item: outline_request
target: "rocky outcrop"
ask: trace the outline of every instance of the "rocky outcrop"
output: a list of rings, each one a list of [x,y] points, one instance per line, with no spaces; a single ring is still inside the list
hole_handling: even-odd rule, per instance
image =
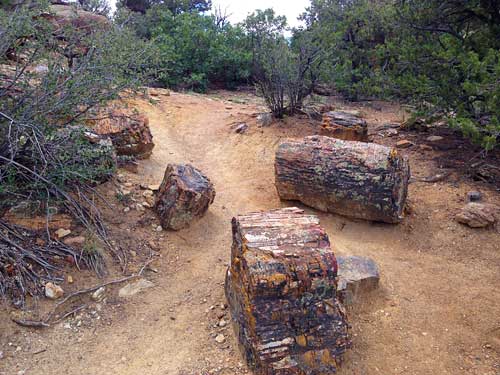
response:
[[[153,138],[150,130],[148,117],[144,114],[138,112],[125,107],[113,106],[112,107],[102,110],[97,114],[96,119],[87,121],[87,125],[98,135],[104,137],[108,137],[111,141],[116,151],[117,155],[132,156],[141,159],[149,158],[154,147]]]
[[[163,181],[157,194],[154,207],[161,220],[162,228],[169,229],[178,230],[188,226],[195,218],[201,217],[205,214],[215,198],[215,191],[213,185],[210,181],[202,172],[190,165],[181,165],[169,164],[166,169]]]
[[[64,34],[64,29],[69,27],[74,31],[78,31],[88,35],[99,30],[105,29],[111,26],[110,21],[104,16],[91,12],[80,9],[73,5],[67,4],[54,4],[49,6],[49,12],[43,15],[55,28],[54,32],[56,35],[60,34]]]
[[[289,140],[282,143],[277,150],[275,164],[276,185],[279,196],[285,200],[296,200],[322,211],[335,213],[355,218],[392,223],[396,223],[402,220],[407,193],[410,171],[408,160],[398,154],[396,150],[377,144],[344,141],[322,136],[314,136],[299,140]]]
[[[326,136],[344,140],[355,141],[362,141],[364,142],[368,141],[368,129],[366,121],[361,118],[358,113],[343,111],[332,111],[324,114],[320,134]]]
[[[350,345],[347,322],[344,310],[337,298],[337,263],[327,235],[321,227],[316,216],[304,214],[302,210],[294,208],[238,216],[232,220],[233,242],[231,252],[231,264],[227,274],[225,288],[234,328],[241,351],[256,375],[278,374],[283,375],[330,374],[335,373],[342,355]]]

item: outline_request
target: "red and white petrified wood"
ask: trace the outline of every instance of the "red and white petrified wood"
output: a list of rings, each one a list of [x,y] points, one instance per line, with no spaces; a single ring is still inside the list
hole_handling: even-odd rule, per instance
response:
[[[276,153],[275,166],[276,187],[280,198],[286,200],[296,200],[322,211],[335,213],[355,218],[392,223],[401,222],[407,195],[410,170],[407,158],[399,155],[396,149],[376,144],[341,140],[320,136],[313,136],[298,140],[289,140],[282,142]]]
[[[230,266],[227,273],[225,288],[235,331],[242,352],[250,367],[259,375],[306,375],[335,373],[343,354],[350,345],[347,322],[344,310],[337,298],[337,263],[327,235],[321,227],[317,216],[307,215],[297,207],[238,216],[232,220],[233,240]]]
[[[216,194],[212,183],[203,173],[189,164],[183,165],[169,164],[165,172],[164,178],[155,199],[155,209],[160,219],[163,228],[168,229],[179,230],[188,226],[196,218],[202,217],[207,211],[209,207],[213,202]]]

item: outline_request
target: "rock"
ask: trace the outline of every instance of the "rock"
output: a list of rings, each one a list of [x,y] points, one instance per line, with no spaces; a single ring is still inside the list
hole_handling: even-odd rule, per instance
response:
[[[55,233],[56,237],[59,239],[61,239],[71,234],[71,230],[62,228],[59,228]]]
[[[95,133],[101,136],[105,136],[110,138],[116,150],[117,155],[133,156],[142,159],[148,158],[152,153],[154,147],[153,138],[149,126],[149,120],[145,115],[126,108],[115,105],[101,111],[98,116],[98,120],[88,121],[87,125],[90,126]]]
[[[119,168],[123,169],[131,173],[137,174],[139,169],[139,164],[137,161],[133,160],[119,158],[117,163]]]
[[[235,129],[235,132],[239,134],[244,134],[248,129],[249,128],[247,124],[245,123],[241,123],[243,124],[239,124]]]
[[[70,275],[67,276],[67,281],[69,284],[73,284],[74,281],[72,276]]]
[[[101,287],[92,293],[91,297],[93,301],[99,302],[103,300],[105,296],[105,287]]]
[[[469,202],[455,217],[456,221],[460,223],[464,224],[472,228],[484,228],[495,225],[498,221],[500,213],[500,206],[489,204],[473,202]]]
[[[320,227],[318,217],[306,214],[298,208],[287,208],[274,211],[254,213],[239,216],[232,219],[233,242],[231,252],[231,264],[226,275],[225,289],[236,337],[243,355],[256,375],[281,374],[334,374],[342,355],[350,345],[345,311],[336,297],[337,279],[337,263],[326,232]]]
[[[262,113],[257,116],[257,121],[261,127],[265,127],[270,126],[273,122],[274,119],[272,113]]]
[[[431,151],[434,149],[430,146],[425,144],[421,144],[420,146],[419,144],[419,148],[424,151]]]
[[[391,137],[396,136],[399,134],[398,130],[393,128],[388,128],[390,129],[386,129],[382,134],[387,137]]]
[[[328,112],[323,115],[323,120],[320,134],[326,136],[344,140],[355,141],[368,141],[368,129],[366,121],[360,118],[360,116],[351,112],[343,111],[331,111],[333,112]]]
[[[467,193],[467,202],[476,202],[481,201],[482,197],[482,196],[481,192],[477,191],[471,191]]]
[[[69,27],[75,30],[83,31],[87,35],[102,29],[107,29],[110,25],[110,21],[104,16],[91,12],[76,8],[68,4],[56,4],[49,7],[49,12],[43,16],[58,28],[54,31],[56,35],[62,34]]]
[[[149,288],[151,288],[155,285],[152,282],[145,279],[141,279],[133,283],[128,284],[120,289],[119,292],[119,297],[123,298],[127,298],[135,295]]]
[[[195,218],[201,217],[205,214],[215,198],[215,191],[213,185],[210,181],[202,172],[190,165],[181,165],[169,164],[166,169],[164,179],[156,196],[155,205],[155,209],[160,219],[163,228],[169,228],[174,230],[178,230],[188,226]]]
[[[224,343],[226,340],[224,335],[223,334],[219,334],[215,337],[215,341],[220,344]]]
[[[409,181],[410,170],[407,158],[400,156],[395,149],[372,143],[352,142],[314,135],[301,140],[286,140],[278,148],[275,161],[276,187],[280,198],[284,200],[296,200],[322,211],[368,220],[395,223],[402,221]]]
[[[84,236],[75,236],[77,237],[72,237],[64,239],[63,241],[66,245],[71,246],[81,246],[85,243],[86,239]]]
[[[151,190],[145,190],[142,195],[145,197],[150,197],[154,195],[153,191]]]
[[[154,193],[154,191],[158,191],[160,187],[160,184],[151,184],[153,185],[148,185],[148,189],[152,190]]]
[[[375,262],[370,258],[358,256],[339,256],[337,259],[339,269],[338,274],[339,278],[338,289],[342,296],[342,301],[347,304],[351,304],[357,301],[369,292],[377,289],[380,277],[378,268]]]
[[[64,294],[64,290],[58,285],[51,282],[49,282],[45,284],[45,296],[50,299],[55,300],[61,298]]]
[[[396,143],[396,147],[402,149],[408,148],[414,145],[413,144],[413,143],[407,140],[401,140]]]
[[[218,322],[218,326],[220,327],[224,327],[228,324],[227,323],[224,319],[222,319]]]
[[[444,138],[441,136],[432,135],[427,138],[427,141],[432,142],[438,142],[443,140]]]

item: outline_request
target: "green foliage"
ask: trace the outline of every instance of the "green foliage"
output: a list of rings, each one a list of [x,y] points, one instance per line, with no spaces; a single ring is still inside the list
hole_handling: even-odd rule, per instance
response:
[[[158,48],[161,62],[161,72],[158,76],[158,80],[165,86],[204,91],[208,88],[209,84],[231,88],[248,80],[250,72],[250,55],[245,46],[245,36],[241,28],[226,24],[220,25],[215,16],[202,14],[195,12],[183,12],[177,15],[164,5],[156,5],[147,11],[145,15],[122,13],[119,17],[126,20],[135,28],[137,34],[149,39]]]
[[[314,33],[330,56],[324,65],[321,80],[330,84],[351,99],[367,96],[386,98],[397,98],[410,101],[431,115],[438,111],[450,118],[450,124],[462,130],[464,134],[487,149],[494,148],[498,138],[500,65],[500,3],[489,1],[448,1],[426,0],[422,1],[362,0],[313,0],[310,8],[304,16],[309,30]]]
[[[276,118],[281,118],[286,114],[293,114],[300,109],[305,98],[311,93],[319,75],[319,69],[323,60],[323,55],[320,47],[316,42],[312,33],[302,30],[295,30],[291,43],[284,35],[286,28],[286,18],[275,15],[271,8],[264,11],[259,10],[248,16],[243,25],[247,35],[249,48],[252,52],[252,77],[260,94],[264,97],[266,103]]]
[[[137,90],[153,72],[154,54],[151,46],[137,38],[133,32],[110,25],[90,32],[69,27],[61,28],[47,21],[41,14],[50,10],[46,4],[39,3],[37,7],[19,7],[12,11],[0,10],[0,64],[2,68],[0,76],[0,191],[4,202],[17,199],[48,198],[53,193],[67,199],[65,192],[82,185],[91,185],[107,179],[114,172],[115,160],[111,147],[89,142],[81,128],[68,127],[84,121],[86,115],[96,108],[118,97],[126,90]]]
[[[121,7],[125,7],[135,12],[143,13],[143,14],[156,5],[160,5],[175,15],[185,12],[206,12],[212,7],[211,0],[120,0],[118,4]]]

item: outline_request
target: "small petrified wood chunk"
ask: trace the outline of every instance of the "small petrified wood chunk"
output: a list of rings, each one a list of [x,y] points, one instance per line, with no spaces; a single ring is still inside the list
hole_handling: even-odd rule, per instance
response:
[[[155,209],[159,216],[161,221],[162,227],[177,230],[187,227],[191,221],[195,218],[203,216],[215,199],[215,191],[213,185],[210,181],[202,172],[190,165],[181,165],[169,164],[166,169],[164,178],[155,201]]]
[[[368,141],[368,130],[366,121],[361,118],[355,113],[340,111],[331,111],[323,114],[323,120],[320,134],[326,136],[344,140],[357,141]]]
[[[350,345],[345,311],[337,298],[337,263],[327,235],[321,227],[316,216],[306,215],[297,207],[267,212],[253,213],[236,217],[232,220],[233,239],[230,268],[227,273],[225,288],[234,327],[241,351],[256,375],[288,375],[331,374],[335,373],[342,355]]]
[[[338,285],[338,289],[341,299],[344,304],[349,305],[357,301],[362,298],[370,292],[378,288],[380,277],[378,266],[373,259],[360,256],[338,256],[337,258],[339,270],[338,273],[339,278]]]
[[[396,223],[402,220],[407,193],[410,170],[408,160],[398,154],[395,149],[376,144],[346,141],[320,136],[313,136],[300,140],[289,140],[282,143],[277,150],[275,164],[276,185],[279,196],[285,200],[296,200],[322,211],[335,213],[355,218],[392,223]]]

